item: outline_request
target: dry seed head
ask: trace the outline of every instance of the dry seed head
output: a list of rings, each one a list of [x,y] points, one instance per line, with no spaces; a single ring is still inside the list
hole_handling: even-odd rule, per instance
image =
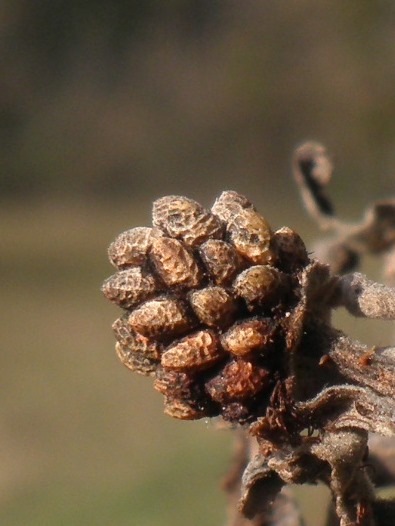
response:
[[[268,265],[257,265],[249,268],[238,275],[234,282],[233,286],[236,294],[243,298],[246,302],[248,307],[252,309],[256,307],[269,308],[279,304],[282,298],[287,291],[288,285],[288,280],[286,275],[277,269]]]
[[[145,353],[133,351],[117,342],[115,346],[116,353],[121,362],[129,369],[140,374],[146,375],[154,375],[155,372],[158,366],[158,362],[148,357]]]
[[[171,237],[182,239],[188,246],[195,246],[200,244],[210,238],[221,238],[223,233],[223,227],[220,221],[214,215],[207,211],[199,204],[193,200],[180,196],[166,196],[154,202],[153,209],[153,224],[161,229]]]
[[[187,248],[178,240],[166,237],[154,239],[150,254],[150,258],[156,270],[160,277],[168,287],[177,286],[183,286],[191,288],[199,285],[201,276],[201,272],[193,256]]]
[[[161,362],[162,366],[169,369],[180,370],[185,370],[196,371],[208,368],[223,358],[226,354],[219,344],[218,338],[214,332],[209,330],[202,330],[185,337],[175,344],[168,347],[162,355]]]
[[[205,242],[200,248],[200,254],[205,266],[209,273],[211,278],[219,285],[223,285],[229,283],[238,271],[245,267],[243,260],[232,245],[222,240],[212,239]]]
[[[174,298],[162,297],[157,298],[146,302],[132,312],[129,317],[129,323],[135,331],[149,338],[153,338],[161,340],[179,336],[186,333],[194,325],[187,313],[184,304],[180,301]]]
[[[165,396],[165,413],[176,418],[189,419],[220,415],[226,420],[241,424],[253,422],[265,409],[275,379],[282,378],[288,325],[281,320],[282,314],[295,308],[295,299],[303,296],[290,292],[291,285],[303,287],[300,272],[309,261],[303,243],[291,229],[281,229],[274,234],[266,221],[246,198],[234,192],[224,192],[216,201],[210,213],[196,202],[183,197],[169,196],[155,202],[153,212],[154,228],[135,228],[120,235],[109,249],[110,260],[121,270],[103,284],[103,291],[108,298],[122,306],[126,312],[113,326],[118,356],[127,367],[142,374],[155,375],[154,387]]]
[[[221,287],[216,286],[212,287],[208,287],[190,294],[190,301],[193,309],[200,322],[211,327],[225,327],[230,325],[234,319],[237,308],[237,303],[235,299],[228,291]]]
[[[102,291],[107,298],[124,308],[129,308],[151,297],[157,290],[157,283],[153,275],[143,270],[139,267],[132,268],[120,271],[107,279],[103,284]]]
[[[164,234],[160,230],[147,227],[136,227],[121,233],[109,247],[108,252],[110,261],[118,268],[123,268],[136,265],[142,265],[145,261],[153,239]]]
[[[237,356],[248,356],[253,354],[257,354],[261,355],[271,351],[274,347],[274,339],[276,328],[276,323],[270,318],[250,318],[237,323],[230,328],[221,338],[221,343],[226,350]]]
[[[206,389],[213,400],[222,404],[243,400],[254,396],[263,389],[267,388],[270,383],[270,372],[265,368],[254,365],[250,362],[242,360],[235,360],[228,363],[219,374],[207,382]]]

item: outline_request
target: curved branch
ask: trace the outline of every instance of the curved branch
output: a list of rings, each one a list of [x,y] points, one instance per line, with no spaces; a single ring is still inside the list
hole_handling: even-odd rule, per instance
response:
[[[345,275],[339,279],[337,286],[336,299],[337,306],[343,306],[352,314],[357,317],[362,317],[386,320],[395,320],[395,288],[386,286],[367,279],[363,274],[357,273],[354,273]]]
[[[325,193],[325,187],[331,178],[333,167],[324,146],[315,142],[307,142],[295,150],[293,158],[293,175],[299,187],[300,192],[306,208],[309,213],[318,223],[321,228],[327,230],[338,226],[338,222],[334,215],[334,210],[332,202]]]

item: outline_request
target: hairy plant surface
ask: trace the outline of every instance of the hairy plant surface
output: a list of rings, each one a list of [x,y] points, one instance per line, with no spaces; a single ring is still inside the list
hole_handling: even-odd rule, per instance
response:
[[[355,316],[393,320],[395,316],[395,289],[368,280],[354,271],[363,253],[386,254],[388,280],[394,275],[395,199],[373,203],[360,224],[348,225],[338,220],[325,190],[333,168],[323,146],[309,142],[296,150],[293,163],[294,174],[307,208],[323,228],[334,234],[316,250],[317,259],[311,259],[300,236],[287,226],[275,231],[247,198],[230,190],[222,193],[209,211],[188,197],[166,196],[153,203],[153,227],[136,227],[121,234],[109,247],[109,258],[118,271],[103,283],[104,295],[124,310],[113,326],[118,357],[130,370],[154,377],[154,388],[164,395],[165,414],[184,420],[218,416],[235,427],[238,442],[233,463],[224,484],[229,496],[229,526],[303,525],[300,513],[285,485],[324,482],[332,491],[333,507],[328,513],[328,525],[382,526],[395,523],[395,503],[378,500],[368,466],[373,463],[379,486],[394,480],[393,441],[395,433],[395,348],[362,345],[331,325],[331,311],[342,306]],[[368,450],[369,431],[388,438],[386,442],[376,437]]]

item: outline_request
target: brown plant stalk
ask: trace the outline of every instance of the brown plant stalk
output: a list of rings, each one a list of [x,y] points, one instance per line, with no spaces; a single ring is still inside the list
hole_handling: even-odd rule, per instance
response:
[[[229,498],[228,526],[303,526],[303,519],[286,484],[324,483],[332,490],[333,506],[328,513],[327,526],[382,526],[395,523],[395,504],[378,499],[369,465],[375,465],[376,486],[395,482],[394,452],[395,420],[395,347],[366,346],[331,326],[332,309],[345,308],[355,317],[395,320],[395,289],[371,281],[354,271],[364,253],[385,254],[386,274],[391,285],[395,266],[395,200],[373,203],[360,223],[346,224],[335,217],[333,204],[325,192],[333,167],[322,145],[308,142],[296,150],[293,161],[294,176],[309,213],[331,237],[321,243],[312,259],[298,234],[285,226],[275,232],[247,198],[231,191],[224,192],[209,211],[186,197],[168,196],[153,203],[153,227],[138,227],[122,233],[109,248],[110,259],[118,271],[103,284],[103,293],[123,309],[123,314],[114,324],[117,354],[130,370],[154,377],[154,388],[164,395],[166,415],[186,419],[219,416],[235,428],[237,439],[232,466],[223,484]],[[369,441],[369,433],[377,434]]]

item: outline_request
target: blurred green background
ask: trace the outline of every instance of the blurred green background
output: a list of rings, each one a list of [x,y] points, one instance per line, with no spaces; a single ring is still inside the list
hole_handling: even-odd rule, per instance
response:
[[[101,297],[100,284],[112,271],[105,250],[117,234],[129,227],[149,224],[152,199],[167,193],[185,194],[209,206],[221,189],[235,189],[251,197],[275,228],[286,224],[298,230],[310,245],[319,234],[305,215],[290,176],[290,156],[296,144],[311,138],[324,142],[335,157],[337,176],[330,187],[342,218],[357,219],[368,201],[393,193],[395,161],[395,3],[390,0],[320,1],[120,0],[3,0],[0,4],[0,183],[2,364],[0,444],[0,525],[184,526],[219,525],[225,520],[225,500],[217,485],[230,457],[232,432],[216,429],[214,422],[178,422],[162,415],[162,398],[151,389],[151,380],[131,374],[116,361],[111,325],[119,312]],[[346,318],[337,316],[338,323],[370,343],[385,344],[389,335],[387,326],[352,323]],[[322,525],[321,489],[309,488],[300,492],[311,525]],[[379,265],[372,260],[367,267],[370,274],[379,274]]]

